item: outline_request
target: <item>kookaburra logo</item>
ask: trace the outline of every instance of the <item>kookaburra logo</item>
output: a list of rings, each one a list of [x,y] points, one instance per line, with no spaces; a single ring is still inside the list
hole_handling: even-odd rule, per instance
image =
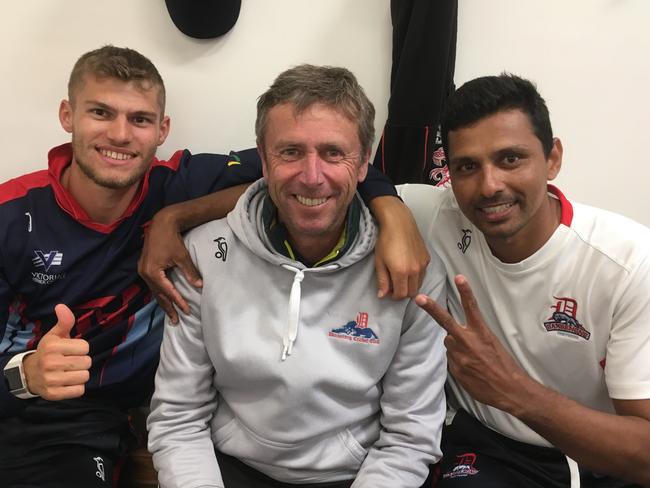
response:
[[[462,229],[463,233],[463,235],[461,239],[457,244],[458,249],[464,254],[467,250],[471,242],[471,237],[472,231],[469,229]]]
[[[218,250],[215,254],[215,258],[220,259],[225,262],[227,257],[227,253],[228,247],[225,238],[221,237],[218,238],[213,241],[217,243]]]

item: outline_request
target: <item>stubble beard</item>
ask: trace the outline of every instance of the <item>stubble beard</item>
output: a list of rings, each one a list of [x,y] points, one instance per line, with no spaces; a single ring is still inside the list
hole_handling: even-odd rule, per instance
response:
[[[126,175],[122,178],[110,177],[104,177],[93,167],[78,156],[82,152],[77,150],[77,144],[73,139],[74,158],[79,168],[86,177],[99,186],[113,190],[122,190],[130,187],[140,182],[148,170],[155,154],[155,148],[147,154],[143,155],[142,161],[147,161],[146,165],[143,163],[131,173]]]

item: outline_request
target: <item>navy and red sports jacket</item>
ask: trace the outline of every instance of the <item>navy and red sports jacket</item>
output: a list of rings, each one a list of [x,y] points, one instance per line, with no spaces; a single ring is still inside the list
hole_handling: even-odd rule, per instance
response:
[[[86,397],[105,396],[128,406],[140,404],[151,391],[162,333],[163,313],[156,305],[149,290],[137,274],[137,262],[142,246],[145,227],[157,211],[166,205],[201,196],[225,187],[255,180],[261,176],[260,162],[255,149],[232,155],[192,154],[188,150],[176,152],[169,161],[155,160],[125,214],[112,225],[95,224],[60,183],[60,176],[73,157],[69,143],[50,150],[48,169],[22,176],[0,185],[0,369],[4,367],[12,355],[35,348],[39,340],[56,322],[54,305],[65,302],[73,311],[77,320],[71,334],[89,341],[92,364],[86,390]],[[0,381],[0,416],[11,415],[23,402],[9,393],[4,381]]]
[[[49,169],[22,176],[0,185],[0,372],[13,355],[36,347],[40,339],[57,322],[53,306],[62,302],[71,308],[77,320],[71,334],[89,341],[92,366],[84,397],[106,399],[126,407],[141,405],[152,391],[162,337],[163,313],[137,273],[137,263],[142,247],[145,228],[156,212],[167,205],[198,197],[223,188],[255,180],[261,177],[261,164],[256,149],[226,155],[204,154],[192,155],[188,150],[176,152],[169,161],[154,160],[129,208],[119,220],[111,225],[95,224],[60,183],[60,177],[72,158],[71,144],[65,144],[49,151]],[[384,175],[372,169],[360,190],[366,201],[379,195],[396,195],[394,187]],[[0,418],[14,415],[28,400],[17,399],[9,392],[5,381],[0,381]]]

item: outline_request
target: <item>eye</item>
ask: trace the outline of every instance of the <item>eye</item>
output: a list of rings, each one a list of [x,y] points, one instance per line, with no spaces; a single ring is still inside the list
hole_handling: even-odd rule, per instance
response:
[[[147,125],[151,123],[151,119],[147,117],[143,116],[136,116],[132,118],[132,122],[136,125],[143,126],[143,125]]]
[[[294,147],[291,147],[283,149],[279,152],[279,156],[283,161],[290,162],[294,162],[298,160],[303,156],[302,152],[298,149]]]
[[[509,165],[513,165],[519,162],[519,156],[514,154],[509,154],[511,155],[506,155],[504,158],[504,162]]]
[[[459,172],[464,173],[469,172],[477,168],[477,164],[475,162],[471,161],[466,161],[461,163],[460,163],[455,166],[457,172]]]
[[[321,158],[326,161],[332,163],[339,162],[345,158],[345,153],[337,148],[328,148],[322,151]]]
[[[101,108],[91,108],[89,111],[91,114],[99,118],[105,118],[108,114],[108,113],[105,109]]]

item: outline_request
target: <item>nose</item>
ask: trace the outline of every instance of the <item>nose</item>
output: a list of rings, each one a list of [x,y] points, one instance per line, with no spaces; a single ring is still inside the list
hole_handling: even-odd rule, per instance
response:
[[[309,151],[303,160],[301,175],[301,181],[305,184],[311,186],[316,186],[322,183],[323,180],[322,175],[322,164],[324,163],[320,157],[317,151]]]
[[[482,168],[481,175],[481,188],[480,186],[481,193],[484,198],[491,198],[504,189],[503,172],[498,167],[488,164]]]
[[[117,145],[123,145],[127,143],[131,140],[131,135],[130,124],[126,117],[119,116],[111,120],[107,133],[107,136],[111,142]]]

